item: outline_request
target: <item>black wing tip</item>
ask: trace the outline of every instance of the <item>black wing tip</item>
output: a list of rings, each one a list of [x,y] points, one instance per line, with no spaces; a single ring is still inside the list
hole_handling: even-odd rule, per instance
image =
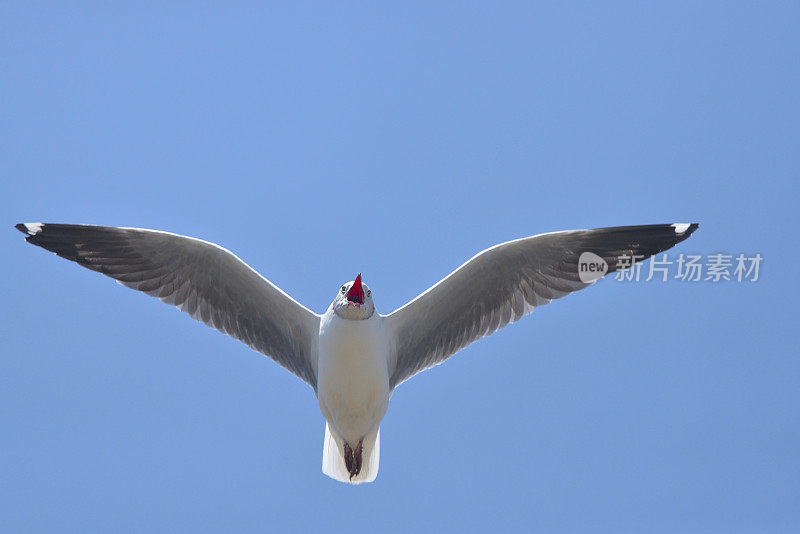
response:
[[[615,230],[620,231],[656,229],[665,229],[671,227],[678,233],[679,230],[681,234],[686,231],[694,231],[699,227],[699,223],[669,223],[665,224],[655,224],[637,225],[615,226],[596,228],[594,230],[604,230],[611,231]]]
[[[596,229],[594,236],[589,235],[585,245],[586,249],[600,255],[609,265],[609,269],[606,274],[615,272],[621,268],[625,268],[621,262],[625,258],[630,259],[634,258],[637,263],[667,250],[688,239],[699,227],[699,223],[671,223],[631,226],[621,226]]]
[[[641,232],[653,231],[660,232],[668,231],[667,235],[672,234],[677,239],[676,243],[684,240],[694,233],[699,227],[699,223],[671,223],[669,224],[657,224],[630,226],[621,226],[598,228],[594,230],[610,233]]]
[[[669,226],[672,226],[679,242],[684,240],[691,236],[699,227],[699,223],[674,223]]]
[[[670,225],[675,229],[675,245],[690,238],[688,237],[693,234],[701,225],[697,223],[675,223]]]
[[[29,237],[35,236],[41,232],[44,226],[44,223],[17,223],[14,227],[19,231],[25,234]]]

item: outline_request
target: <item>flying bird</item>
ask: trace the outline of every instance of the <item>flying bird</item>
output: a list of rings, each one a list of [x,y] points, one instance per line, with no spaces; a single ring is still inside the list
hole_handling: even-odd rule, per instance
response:
[[[380,426],[395,388],[418,373],[439,364],[463,348],[532,312],[537,307],[590,285],[601,277],[668,249],[689,237],[699,226],[687,223],[616,227],[548,233],[506,242],[482,251],[408,303],[386,316],[377,312],[370,287],[362,281],[361,274],[341,285],[326,312],[320,315],[301,305],[226,249],[204,240],[149,229],[41,223],[16,224],[27,241],[179,308],[191,316],[265,354],[303,380],[313,389],[326,422],[321,471],[339,481],[354,484],[374,481],[378,472],[380,449]],[[596,272],[590,276],[583,270],[586,257],[595,262]]]

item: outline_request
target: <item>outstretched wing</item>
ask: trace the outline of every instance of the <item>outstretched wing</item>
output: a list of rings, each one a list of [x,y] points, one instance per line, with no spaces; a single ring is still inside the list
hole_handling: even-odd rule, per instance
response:
[[[17,229],[28,235],[27,241],[90,269],[112,277],[124,285],[159,298],[212,327],[237,339],[269,357],[298,376],[316,390],[316,344],[320,317],[302,306],[226,249],[202,240],[147,229],[57,224],[27,223],[15,225]]]
[[[421,371],[441,363],[459,350],[532,312],[536,307],[588,286],[594,281],[584,282],[579,275],[579,259],[582,253],[590,252],[602,258],[609,265],[606,274],[616,271],[621,257],[635,257],[637,262],[670,248],[689,237],[698,228],[697,224],[666,224],[657,225],[617,227],[549,233],[507,242],[490,248],[478,254],[428,290],[386,317],[387,326],[394,339],[395,355],[390,364],[390,388],[394,387]]]

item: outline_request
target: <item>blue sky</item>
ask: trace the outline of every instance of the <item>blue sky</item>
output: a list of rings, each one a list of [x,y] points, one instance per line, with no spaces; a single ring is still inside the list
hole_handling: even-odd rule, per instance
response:
[[[589,4],[407,3],[393,7],[347,3],[236,4],[222,9],[210,5],[4,2],[0,9],[0,165],[2,319],[0,373],[0,521],[5,531],[371,531],[724,532],[800,532],[800,442],[796,297],[799,82],[798,4],[697,2]],[[674,253],[763,255],[759,282],[603,282],[544,308],[399,387],[382,426],[381,472],[375,484],[353,488],[334,482],[320,472],[324,423],[311,389],[265,357],[158,302],[26,244],[11,225],[25,220],[153,227],[223,244],[311,309],[323,312],[343,282],[362,272],[383,314],[399,307],[481,249],[509,239],[561,229],[682,221],[700,221],[701,229]]]

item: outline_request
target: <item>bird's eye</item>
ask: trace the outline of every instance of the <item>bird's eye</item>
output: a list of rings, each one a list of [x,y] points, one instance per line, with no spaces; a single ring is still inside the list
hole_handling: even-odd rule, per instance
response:
[[[341,291],[344,294],[346,291],[346,286],[342,286]]]
[[[367,297],[371,296],[371,290],[367,290]]]

